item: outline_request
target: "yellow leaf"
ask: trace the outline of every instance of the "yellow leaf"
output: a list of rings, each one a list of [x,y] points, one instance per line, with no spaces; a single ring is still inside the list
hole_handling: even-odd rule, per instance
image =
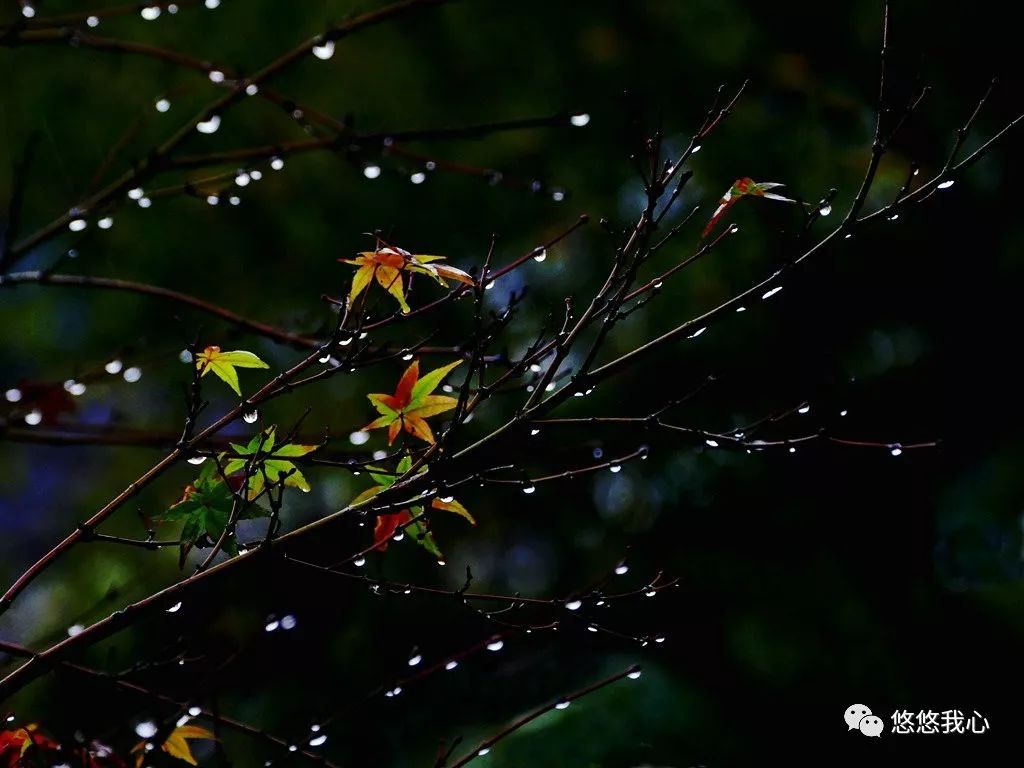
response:
[[[270,367],[253,353],[242,350],[222,352],[220,346],[208,346],[197,356],[196,365],[202,377],[212,371],[215,375],[230,386],[232,390],[241,396],[238,378],[235,368],[266,368]]]

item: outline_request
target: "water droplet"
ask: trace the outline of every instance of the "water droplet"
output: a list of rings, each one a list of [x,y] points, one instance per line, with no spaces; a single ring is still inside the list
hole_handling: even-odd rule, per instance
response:
[[[379,461],[385,459],[387,456],[387,451],[380,449],[373,452],[373,459]]]
[[[832,207],[830,203],[826,203],[819,208],[819,214],[824,217],[826,217],[830,215],[832,211]]]
[[[298,751],[298,746],[293,744],[294,745],[289,745],[288,750],[290,752],[294,752]]]
[[[157,733],[158,728],[155,722],[146,720],[148,721],[141,721],[135,725],[135,732],[140,738],[145,739],[151,738],[153,736]]]
[[[536,488],[534,485],[530,484],[522,488],[522,492],[527,495],[535,493]]]
[[[24,416],[25,423],[30,426],[35,426],[41,423],[43,417],[42,410],[34,409]]]
[[[258,410],[254,410],[243,415],[243,420],[247,423],[251,424],[256,422],[259,416]]]
[[[171,105],[169,100],[165,98],[159,98],[155,103],[155,110],[161,113],[165,113],[169,110]]]
[[[361,567],[366,564],[366,559],[363,557],[358,557],[353,561],[353,565],[357,567]]]
[[[85,630],[85,626],[81,624],[75,624],[68,627],[67,631],[68,637],[74,637],[76,636]]]
[[[702,334],[708,329],[706,327],[702,327],[689,336],[690,339],[697,338]]]
[[[629,570],[628,566],[625,562],[621,562],[615,567],[614,572],[617,575],[622,575],[626,574]]]
[[[212,115],[205,121],[201,121],[196,124],[197,131],[207,135],[215,133],[220,128],[221,119],[219,115]]]
[[[619,473],[622,469],[621,465],[617,464],[612,464],[609,468],[610,472],[615,473]]]
[[[144,195],[144,190],[140,187],[136,187],[130,190],[129,190],[127,194],[129,198],[133,200],[137,200],[141,199]]]
[[[280,621],[280,625],[282,629],[286,630],[290,630],[295,628],[297,624],[297,620],[294,615],[288,614],[283,617]]]
[[[326,734],[321,734],[314,737],[309,740],[309,745],[313,747],[318,747],[324,744],[328,738]]]
[[[219,70],[211,70],[208,74],[210,81],[216,84],[222,83],[225,79],[225,76],[223,72]]]
[[[536,436],[542,431],[538,428],[534,428],[530,431],[531,436]]]
[[[705,442],[708,446],[714,448],[719,447],[719,443],[715,440],[711,439],[706,439]]]
[[[380,166],[376,165],[366,165],[363,170],[363,175],[368,179],[374,179],[378,178],[381,174],[381,170]]]
[[[564,699],[555,704],[555,710],[563,710],[569,707],[570,702]]]
[[[314,56],[321,60],[329,60],[334,54],[335,48],[335,44],[333,40],[328,40],[319,45],[314,45],[311,50]]]
[[[849,239],[852,237],[852,233],[847,233],[844,235],[844,239]]]
[[[554,189],[551,196],[553,201],[558,202],[564,201],[566,195],[564,190],[558,189]]]
[[[593,624],[589,624],[587,628],[589,632],[597,633],[599,630],[597,626]]]
[[[229,204],[233,206],[239,205],[242,199],[236,195],[231,195],[228,199]]]
[[[446,663],[445,668],[446,671],[450,671],[455,669],[458,665],[458,661],[454,660],[451,660]]]
[[[657,594],[657,590],[653,589],[651,589],[644,593],[646,597],[651,598],[655,597]]]
[[[437,565],[440,567],[445,567],[446,565],[446,561],[442,559],[438,559],[440,560],[437,560]]]
[[[35,16],[36,12],[34,7],[27,4],[22,6],[21,10],[23,17],[31,19]]]
[[[889,218],[890,221],[896,221],[899,217],[899,213],[893,213]]]
[[[642,673],[640,669],[635,669],[626,674],[629,679],[635,680],[640,678]]]
[[[189,722],[190,718],[186,713],[180,717],[176,722],[176,727],[181,727]]]
[[[792,446],[791,445],[788,452],[792,454],[796,453],[796,447]]]
[[[350,443],[357,446],[365,444],[370,438],[369,432],[360,430],[350,433],[349,437]]]
[[[254,83],[250,83],[245,87],[245,91],[246,95],[251,96],[255,96],[259,91],[259,86]]]
[[[68,225],[68,229],[73,232],[79,232],[87,228],[87,223],[85,219],[81,218],[75,218],[70,221]]]
[[[665,642],[666,637],[658,635],[660,636],[655,637],[654,640],[655,642],[660,644]]]
[[[735,225],[732,225],[729,231],[731,235],[732,234],[738,233],[739,230],[739,226],[734,224]]]
[[[403,361],[407,362],[412,360],[414,356],[411,352],[406,354],[401,357]]]
[[[798,411],[799,414],[805,414],[809,413],[810,409],[810,405],[804,405],[799,408]]]
[[[280,626],[280,622],[275,619],[270,619],[265,625],[265,631],[269,633],[277,630]]]
[[[903,453],[903,448],[898,444],[890,446],[890,452],[892,456],[897,457]]]
[[[204,4],[206,8],[212,10],[217,8],[220,4],[221,0],[205,0]]]
[[[408,666],[415,666],[419,664],[422,660],[422,654],[416,653],[408,659]]]
[[[318,732],[321,730],[321,726],[318,724],[311,724],[310,729],[313,732]]]
[[[535,251],[534,260],[539,263],[545,261],[547,256],[546,248],[542,247]]]
[[[589,114],[585,113],[579,113],[571,116],[570,121],[571,124],[576,127],[584,127],[590,122],[591,118]]]
[[[270,166],[273,170],[278,171],[282,170],[284,166],[284,160],[279,157],[273,157],[270,162]]]
[[[94,28],[98,26],[100,22],[99,17],[95,16],[96,15],[92,15],[87,17],[86,22],[90,28]]]
[[[183,603],[180,601],[165,610],[168,613],[174,613],[178,612],[181,608]]]
[[[495,285],[495,281],[491,279],[485,286],[485,290],[491,290]]]
[[[741,305],[742,306],[737,307],[736,312],[737,313],[741,313],[746,311],[746,307]]]
[[[194,705],[189,707],[188,714],[193,717],[197,717],[201,715],[202,711],[200,707]]]
[[[9,402],[14,403],[19,402],[22,398],[22,394],[20,390],[16,388],[10,388],[5,393],[5,399]]]
[[[937,186],[937,189],[944,190],[949,188],[953,186],[955,182],[954,180],[951,179],[940,182]]]
[[[236,174],[234,181],[237,186],[244,187],[250,183],[251,179],[250,175],[243,171],[241,171]]]
[[[494,652],[500,651],[504,646],[504,641],[500,638],[493,638],[486,646],[487,650]]]
[[[100,229],[107,230],[111,228],[113,224],[113,218],[109,216],[101,218],[97,221],[97,225]]]
[[[841,417],[845,417],[848,413],[848,410],[845,410],[845,409],[839,412],[841,413],[839,414]]]
[[[699,145],[695,145],[693,149],[691,150],[691,154],[695,154],[701,151],[702,147],[702,145],[697,144]]]
[[[219,203],[219,198],[216,194],[212,194],[207,196],[206,201],[209,205],[214,206]]]
[[[422,184],[426,179],[426,174],[422,172],[415,172],[410,175],[410,182],[415,185]]]
[[[782,290],[782,286],[778,286],[771,289],[766,292],[761,296],[762,300],[766,300],[776,294]]]
[[[141,9],[140,14],[143,19],[149,21],[157,19],[161,14],[162,10],[160,6],[149,6]]]
[[[569,601],[565,603],[565,609],[572,611],[576,611],[582,607],[582,601],[578,599],[574,599]]]
[[[490,747],[483,747],[478,750],[477,755],[483,757],[481,756],[486,756],[490,751]]]

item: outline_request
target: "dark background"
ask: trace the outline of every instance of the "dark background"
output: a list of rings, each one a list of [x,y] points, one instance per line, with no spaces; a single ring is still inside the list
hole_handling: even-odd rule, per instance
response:
[[[714,322],[701,338],[676,344],[565,408],[563,415],[645,415],[715,373],[719,383],[674,413],[673,422],[720,431],[807,401],[812,409],[776,424],[764,437],[792,437],[824,427],[838,436],[888,443],[942,440],[938,448],[891,453],[819,443],[750,455],[633,429],[564,428],[539,445],[511,449],[525,470],[539,475],[650,445],[650,460],[523,495],[517,489],[471,489],[459,495],[480,525],[438,521],[445,570],[407,541],[369,560],[370,574],[457,586],[470,563],[481,589],[565,596],[603,577],[627,550],[631,572],[614,580],[632,589],[661,568],[682,581],[671,593],[584,612],[628,635],[666,634],[667,642],[646,648],[568,623],[557,633],[510,636],[501,653],[481,653],[390,698],[364,694],[403,675],[413,645],[431,662],[481,641],[497,628],[446,600],[372,596],[362,588],[282,566],[249,569],[90,651],[84,661],[107,670],[170,657],[132,678],[175,695],[194,696],[291,739],[335,711],[324,753],[344,764],[428,765],[439,740],[460,735],[471,745],[523,712],[639,660],[646,673],[540,719],[481,758],[496,766],[731,765],[771,759],[846,761],[978,757],[1014,740],[1019,724],[1022,544],[1018,335],[1020,136],[1012,135],[953,186],[895,221],[878,224],[809,260],[774,299]],[[135,279],[183,290],[265,321],[312,334],[327,320],[318,295],[345,292],[352,270],[334,261],[363,248],[376,227],[413,251],[446,254],[459,267],[480,264],[493,231],[501,264],[546,240],[584,212],[629,227],[640,209],[639,186],[628,159],[639,131],[663,127],[670,147],[684,147],[719,85],[752,81],[736,108],[695,157],[680,212],[700,202],[702,210],[650,273],[691,254],[716,198],[740,175],[780,182],[808,201],[839,189],[828,232],[859,186],[872,136],[882,13],[881,3],[459,2],[346,39],[329,62],[310,58],[273,82],[276,88],[366,131],[459,125],[577,110],[593,116],[586,128],[546,128],[463,142],[409,145],[423,155],[502,171],[503,183],[439,170],[414,187],[409,160],[385,156],[380,179],[364,179],[358,157],[320,153],[297,157],[242,191],[238,208],[181,195],[115,210],[112,230],[62,236],[28,255],[20,268],[51,264],[68,246],[80,254],[61,271]],[[216,93],[202,75],[143,58],[63,46],[0,48],[0,191],[12,188],[12,170],[33,130],[41,136],[25,197],[25,233],[77,202],[111,147],[139,120],[109,171],[122,172]],[[177,431],[187,370],[176,355],[201,327],[206,340],[251,349],[280,369],[298,354],[153,299],[73,289],[24,287],[0,292],[0,387],[83,376],[115,357],[142,367],[142,380],[97,379],[61,422]],[[883,163],[867,211],[888,203],[914,160],[929,179],[993,75],[1004,78],[965,145],[974,148],[1020,111],[1017,46],[1008,10],[920,1],[893,9],[889,92],[900,107],[920,82],[934,88]],[[161,456],[152,449],[27,444],[19,412],[0,402],[0,577],[6,583]],[[175,551],[149,552],[79,545],[0,618],[0,636],[40,648],[179,578]],[[101,24],[96,34],[147,41],[249,72],[356,8],[348,3],[226,2],[215,11],[189,7],[149,23],[133,15]],[[733,209],[740,231],[615,330],[607,359],[721,302],[793,256],[794,209],[757,201]],[[610,238],[594,223],[493,290],[494,306],[514,287],[530,285],[522,321],[505,341],[521,351],[565,294],[590,295],[610,259]],[[136,719],[169,715],[139,700],[51,675],[5,706],[62,734],[78,729],[130,747]],[[261,424],[290,424],[308,404],[316,432],[330,428],[337,451],[370,416],[362,394],[391,386],[402,368],[398,362],[276,402],[261,414]],[[302,138],[301,124],[254,98],[229,112],[216,135],[188,138],[187,153]],[[979,710],[992,725],[985,735],[894,735],[892,710]],[[313,493],[288,508],[288,528],[335,510],[369,484],[365,477],[310,470]],[[144,536],[134,511],[155,512],[175,501],[195,470],[182,464],[112,518],[108,531]],[[881,740],[846,732],[841,714],[853,702],[867,704],[888,724]],[[366,531],[351,528],[307,554],[324,563],[367,543]],[[289,758],[231,734],[225,754],[241,765]],[[438,343],[456,343],[468,328],[468,306],[456,306],[436,321]],[[492,406],[473,423],[477,436],[502,423],[512,402]],[[299,621],[292,632],[262,632],[267,615],[290,613]],[[231,405],[226,389],[210,387],[216,413]],[[39,15],[75,10],[74,4],[47,2]],[[153,101],[166,93],[173,108],[159,115]],[[547,184],[535,195],[516,182]],[[265,379],[243,371],[243,387]]]

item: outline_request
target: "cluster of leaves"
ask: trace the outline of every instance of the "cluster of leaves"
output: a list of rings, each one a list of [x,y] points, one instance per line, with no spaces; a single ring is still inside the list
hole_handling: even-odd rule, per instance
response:
[[[0,768],[26,768],[39,766],[72,765],[84,768],[127,768],[127,762],[110,747],[99,742],[63,744],[42,732],[36,723],[31,723],[21,727],[0,731]],[[173,729],[161,745],[161,749],[170,756],[194,766],[198,764],[191,751],[189,740],[215,740],[216,736],[206,728],[190,724],[182,724]],[[142,741],[130,750],[135,756],[135,768],[141,768],[145,757],[148,742]]]
[[[242,350],[224,351],[218,346],[208,346],[196,357],[196,365],[201,377],[212,372],[229,386],[237,394],[241,397],[241,392],[236,368],[269,368],[268,364],[263,361],[254,353]]]
[[[231,444],[234,457],[222,454],[215,460],[206,462],[194,483],[187,486],[180,500],[154,519],[158,523],[184,521],[180,536],[179,567],[183,565],[190,550],[198,543],[219,540],[228,526],[233,510],[237,509],[236,520],[253,519],[269,515],[267,506],[256,502],[264,501],[267,485],[293,487],[308,492],[311,487],[292,459],[308,455],[320,446],[276,443],[276,429],[273,425],[251,439],[247,445]],[[223,543],[224,550],[233,556],[238,553],[237,538],[232,530]]]
[[[769,191],[784,186],[780,183],[770,182],[756,182],[747,176],[734,181],[731,187],[722,197],[717,208],[702,233],[702,238],[706,238],[710,234],[732,206],[745,197],[758,197],[783,202],[796,203],[796,200]]]
[[[381,514],[377,517],[374,535],[374,547],[381,551],[386,550],[389,542],[400,528],[405,531],[419,544],[438,559],[443,557],[429,528],[429,520],[424,514],[424,508],[420,506],[412,506],[399,512]],[[350,506],[360,504],[372,498],[394,484],[398,478],[408,473],[412,467],[412,458],[406,454],[399,462],[393,474],[381,468],[367,467],[371,478],[378,484],[365,490],[350,502]],[[461,503],[450,497],[432,499],[431,508],[452,512],[466,519],[470,524],[475,525],[475,519]],[[425,472],[427,467],[422,467],[419,472]]]
[[[359,252],[355,259],[339,259],[339,261],[359,267],[353,278],[349,296],[351,304],[371,285],[374,279],[397,300],[403,313],[411,311],[406,299],[403,274],[417,273],[427,275],[443,286],[447,286],[446,278],[470,285],[475,283],[468,273],[451,266],[437,263],[446,257],[431,255],[415,255],[403,249],[392,246],[381,247],[379,239],[378,246],[374,251]]]

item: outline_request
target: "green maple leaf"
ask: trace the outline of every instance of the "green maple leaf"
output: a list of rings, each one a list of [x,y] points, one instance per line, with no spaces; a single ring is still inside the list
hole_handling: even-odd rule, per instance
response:
[[[253,500],[263,492],[267,479],[273,484],[280,482],[283,476],[285,486],[297,488],[304,492],[309,492],[311,488],[303,474],[290,459],[304,456],[318,449],[321,446],[292,444],[276,445],[276,426],[271,426],[262,433],[256,435],[244,446],[234,443],[230,444],[237,457],[228,460],[224,468],[225,475],[230,475],[245,471],[247,465],[251,464],[248,485],[248,499]]]

